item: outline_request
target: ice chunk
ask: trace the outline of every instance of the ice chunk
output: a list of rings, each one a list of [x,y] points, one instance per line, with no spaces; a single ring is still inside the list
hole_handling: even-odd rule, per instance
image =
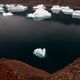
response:
[[[3,12],[4,12],[4,11],[3,7],[0,7],[0,13]]]
[[[58,14],[60,12],[61,8],[59,5],[53,5],[51,9],[53,13],[54,13]]]
[[[73,13],[73,9],[64,9],[61,11],[65,14],[72,14]]]
[[[33,54],[40,58],[44,58],[46,55],[46,49],[45,48],[41,49],[42,48],[38,48],[34,50]]]
[[[35,20],[42,20],[46,18],[50,18],[51,17],[51,13],[44,9],[40,9],[42,8],[38,9],[34,12],[35,13],[29,14],[26,16],[28,17],[32,18],[31,17]]]
[[[1,4],[0,3],[0,7],[3,7],[5,5]]]
[[[70,7],[68,6],[62,6],[61,9],[62,10],[66,9],[70,9]]]
[[[12,16],[13,14],[11,12],[5,13],[4,11],[3,16]]]
[[[45,9],[47,8],[42,4],[36,6],[34,6],[33,9],[34,10],[42,8]]]
[[[7,5],[8,11],[11,12],[21,12],[27,10],[27,6],[19,5],[21,4],[15,5],[11,4],[13,5]]]
[[[75,10],[72,14],[72,18],[79,18],[80,20],[80,10]]]

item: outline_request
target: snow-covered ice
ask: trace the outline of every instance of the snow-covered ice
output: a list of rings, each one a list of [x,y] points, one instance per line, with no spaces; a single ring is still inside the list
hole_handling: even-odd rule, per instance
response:
[[[45,48],[41,49],[42,48],[38,48],[34,50],[33,54],[38,57],[40,58],[44,58],[46,55],[46,49]]]
[[[14,15],[10,12],[7,13],[3,12],[3,16],[11,16]]]
[[[28,14],[27,17],[32,18],[35,20],[42,20],[46,18],[51,18],[51,13],[46,10],[42,8],[38,8],[40,9],[35,9],[37,10],[33,13]]]
[[[39,4],[41,5],[33,6],[33,10],[40,9],[41,8],[45,9],[47,8],[43,5],[45,4]]]
[[[27,10],[28,7],[27,6],[19,5],[21,4],[16,5],[14,4],[8,5],[7,3],[6,7],[7,6],[9,12],[21,12]]]
[[[59,5],[53,5],[51,9],[53,13],[54,13],[58,14],[60,12],[61,8]]]
[[[75,10],[72,14],[72,18],[76,18],[80,19],[80,10]]]

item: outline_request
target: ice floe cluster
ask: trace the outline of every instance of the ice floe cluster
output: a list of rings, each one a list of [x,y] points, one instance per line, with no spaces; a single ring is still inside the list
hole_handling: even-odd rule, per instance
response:
[[[7,4],[3,5],[5,4],[0,4],[0,13],[2,13],[4,17],[5,16],[12,16],[14,14],[11,12],[20,12],[25,11],[29,8],[26,6],[25,6],[18,4]],[[6,13],[6,11],[7,11],[7,12]]]
[[[69,7],[70,6],[65,6],[53,5],[51,9],[52,12],[58,14],[60,12],[61,12],[65,14],[72,15],[72,18],[79,18],[80,20],[80,10],[74,10]]]
[[[51,18],[51,13],[47,11],[44,5],[42,3],[41,5],[35,6],[34,5],[33,10],[35,10],[35,12],[28,14],[27,17],[32,18],[35,20],[42,20],[47,18]]]
[[[47,10],[45,6],[43,5],[45,4],[39,4],[41,5],[33,6],[33,11],[35,12],[31,13],[27,13],[29,14],[25,13],[27,14],[27,17],[32,18],[35,20],[42,20],[47,18],[51,18],[52,16],[52,14],[48,11]],[[28,6],[26,6],[19,4],[7,4],[3,5],[5,4],[0,4],[0,13],[2,13],[4,17],[5,16],[12,16],[13,14],[13,12],[22,12],[28,10]],[[61,12],[66,15],[72,15],[72,18],[76,18],[80,19],[80,10],[74,10],[69,7],[70,6],[65,6],[53,5],[51,9],[49,10],[51,10],[53,14],[59,14]],[[5,10],[6,8],[7,12]]]
[[[33,54],[38,57],[40,58],[44,58],[46,55],[46,49],[45,48],[41,49],[42,48],[38,48],[34,50]]]

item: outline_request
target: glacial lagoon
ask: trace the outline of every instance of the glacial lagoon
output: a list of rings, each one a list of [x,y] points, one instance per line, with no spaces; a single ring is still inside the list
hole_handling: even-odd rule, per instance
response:
[[[62,68],[73,61],[75,59],[80,56],[80,20],[78,19],[72,19],[70,15],[58,14],[54,14],[52,18],[43,20],[41,21],[35,21],[32,19],[27,18],[25,13],[15,13],[15,15],[7,17],[3,17],[1,13],[0,16],[0,57],[11,58],[20,60],[25,62],[31,65],[47,71],[50,72],[52,72]],[[33,54],[34,49],[36,49],[37,48],[46,48],[46,57],[42,59],[39,58],[34,55]]]

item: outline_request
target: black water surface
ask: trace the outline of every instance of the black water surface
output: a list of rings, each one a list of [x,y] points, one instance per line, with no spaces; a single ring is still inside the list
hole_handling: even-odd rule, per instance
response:
[[[3,57],[7,58],[16,59],[23,61],[31,65],[47,71],[51,73],[52,72],[62,68],[70,63],[78,57],[80,57],[80,20],[74,19],[71,18],[71,16],[57,15],[53,16],[53,18],[41,21],[34,21],[23,16],[18,16],[16,15],[8,17],[3,17],[1,14],[0,16],[0,55],[1,59]],[[41,59],[33,55],[33,50],[37,48],[46,48],[47,51],[46,55],[47,54],[45,58],[43,59]]]

